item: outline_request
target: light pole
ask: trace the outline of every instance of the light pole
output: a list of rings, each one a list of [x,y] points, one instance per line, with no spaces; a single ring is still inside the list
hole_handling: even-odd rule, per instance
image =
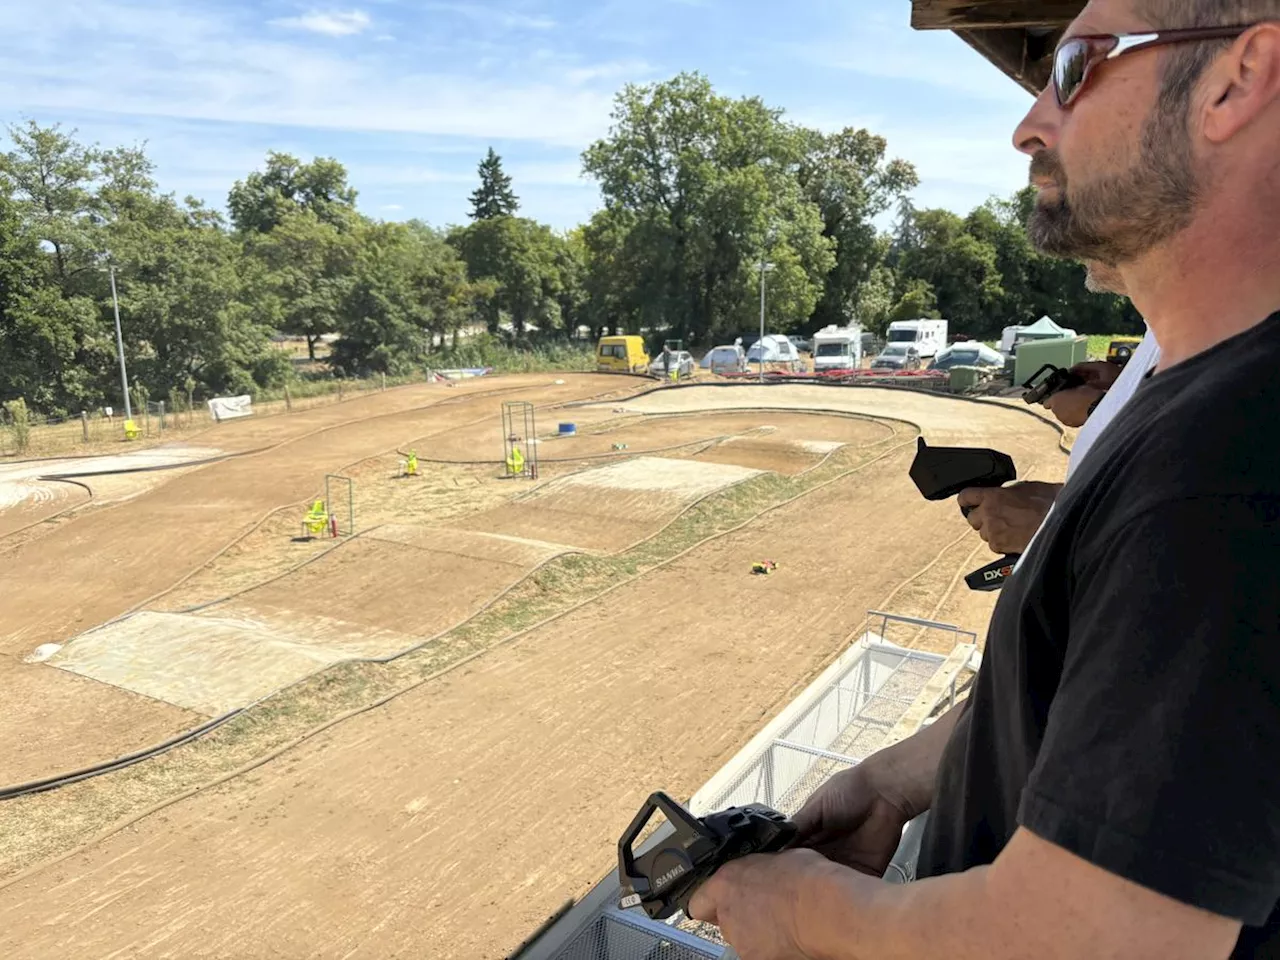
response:
[[[110,284],[112,293],[116,336],[126,416],[126,421],[132,421],[131,405],[123,347],[120,317],[114,270],[114,265],[109,266]]]
[[[765,319],[766,315],[765,282],[766,273],[774,268],[774,264],[768,262],[762,258],[760,276],[760,337],[758,342],[760,371],[759,376],[760,382],[764,383],[765,347]]]

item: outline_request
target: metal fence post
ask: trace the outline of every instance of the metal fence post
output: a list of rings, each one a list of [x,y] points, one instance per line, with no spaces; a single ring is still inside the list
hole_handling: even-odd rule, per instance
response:
[[[83,442],[88,443],[90,439],[89,430],[89,421],[87,411],[82,411],[81,414]]]
[[[165,429],[165,401],[161,400],[159,403],[159,430],[162,435]]]
[[[774,744],[770,744],[766,749],[763,766],[764,770],[765,792],[764,805],[771,806],[775,803],[774,775],[774,752],[776,748]]]

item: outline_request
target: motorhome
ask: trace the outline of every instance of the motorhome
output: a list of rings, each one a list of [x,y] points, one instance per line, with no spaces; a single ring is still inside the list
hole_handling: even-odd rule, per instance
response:
[[[862,358],[862,329],[857,326],[839,327],[835,325],[830,325],[816,332],[812,338],[814,371],[819,372],[827,370],[852,370],[860,367]]]
[[[948,338],[948,321],[943,320],[918,319],[909,321],[898,321],[889,324],[887,340],[889,344],[901,343],[914,345],[922,359],[930,359],[946,347]]]

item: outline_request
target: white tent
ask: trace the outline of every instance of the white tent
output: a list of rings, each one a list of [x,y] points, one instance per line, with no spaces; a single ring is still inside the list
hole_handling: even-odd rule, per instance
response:
[[[794,345],[785,335],[766,335],[762,341],[758,340],[752,345],[747,354],[748,361],[752,363],[759,363],[761,359],[762,345],[763,343],[763,359],[765,363],[787,363],[799,361],[799,355]]]
[[[1018,339],[1038,339],[1073,338],[1077,336],[1076,331],[1062,327],[1047,315],[1035,323],[1022,328],[1016,335]]]

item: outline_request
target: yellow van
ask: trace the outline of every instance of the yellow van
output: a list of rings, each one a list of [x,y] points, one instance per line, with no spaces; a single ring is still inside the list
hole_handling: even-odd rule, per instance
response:
[[[597,370],[602,372],[643,373],[647,372],[650,361],[641,336],[606,336],[599,340],[597,352]]]

